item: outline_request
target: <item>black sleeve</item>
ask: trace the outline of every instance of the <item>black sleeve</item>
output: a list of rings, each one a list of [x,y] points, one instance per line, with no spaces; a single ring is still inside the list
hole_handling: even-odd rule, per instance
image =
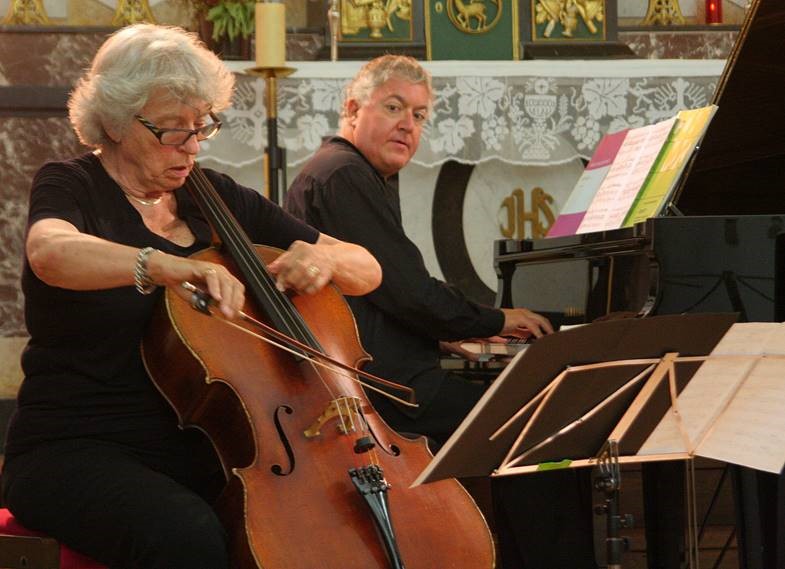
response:
[[[83,216],[84,205],[80,203],[80,196],[74,190],[80,186],[85,187],[93,183],[88,175],[71,164],[59,162],[51,162],[44,165],[36,174],[33,180],[28,213],[27,229],[41,219],[56,218],[69,222],[80,231],[85,231],[85,220]]]
[[[253,243],[268,245],[286,250],[294,240],[300,240],[310,243],[315,243],[318,239],[320,232],[290,214],[255,190],[239,185],[226,175],[205,169],[214,185]]]
[[[405,234],[394,206],[386,192],[392,190],[386,187],[366,168],[350,165],[336,169],[324,184],[320,184],[311,178],[304,178],[299,181],[309,187],[298,196],[306,196],[313,219],[305,218],[326,233],[341,240],[359,244],[367,248],[378,260],[383,270],[383,281],[380,287],[365,297],[391,317],[427,336],[436,339],[458,339],[470,337],[486,337],[498,333],[503,326],[504,317],[500,310],[475,303],[466,298],[458,289],[430,276],[418,248]]]

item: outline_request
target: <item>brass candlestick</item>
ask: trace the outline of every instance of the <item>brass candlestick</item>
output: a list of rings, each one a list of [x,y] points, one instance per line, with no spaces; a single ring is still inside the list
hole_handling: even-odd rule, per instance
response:
[[[330,33],[330,58],[334,63],[338,58],[338,31],[340,23],[340,13],[339,0],[330,0],[327,16]]]
[[[267,147],[264,158],[265,185],[267,197],[275,203],[281,205],[280,188],[286,189],[285,150],[278,145],[277,118],[277,78],[288,76],[297,69],[290,67],[281,66],[279,67],[256,67],[247,69],[244,73],[254,76],[263,77],[265,81],[265,105],[267,117],[266,121],[267,127]]]

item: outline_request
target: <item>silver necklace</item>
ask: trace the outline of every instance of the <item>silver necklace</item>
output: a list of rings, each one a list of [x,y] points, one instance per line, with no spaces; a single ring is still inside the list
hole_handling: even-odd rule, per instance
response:
[[[145,206],[152,206],[156,205],[162,201],[163,195],[158,196],[157,198],[151,199],[147,199],[138,197],[133,195],[126,190],[121,185],[121,189],[126,196],[131,199]]]
[[[149,199],[138,197],[130,193],[130,191],[109,173],[104,164],[104,168],[121,190],[128,198],[148,207],[154,206],[160,203],[163,198],[163,194],[158,196],[157,198]],[[102,153],[99,150],[96,155],[102,163],[104,163]]]

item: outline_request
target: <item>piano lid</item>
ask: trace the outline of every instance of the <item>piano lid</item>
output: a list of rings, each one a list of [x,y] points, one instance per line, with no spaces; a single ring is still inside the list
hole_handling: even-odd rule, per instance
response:
[[[718,111],[709,126],[701,145],[688,165],[671,202],[675,207],[669,211],[689,215],[760,214],[785,212],[785,63],[785,2],[781,0],[753,0],[718,84],[712,103],[718,105]]]

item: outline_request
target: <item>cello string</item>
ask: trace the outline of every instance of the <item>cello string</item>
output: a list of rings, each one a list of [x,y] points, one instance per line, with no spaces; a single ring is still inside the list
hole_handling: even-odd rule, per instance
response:
[[[356,398],[351,401],[355,408],[355,415],[360,418],[362,433],[367,436],[367,435],[371,434],[369,425],[368,425],[364,414],[358,404]],[[368,451],[371,465],[380,466],[380,461],[375,446]]]
[[[410,388],[400,386],[362,371],[353,368],[316,351],[312,354],[306,351],[299,351],[253,331],[225,318],[222,313],[213,312],[208,303],[207,308],[209,315],[216,316],[221,322],[253,337],[308,361],[314,366],[319,366],[325,368],[389,399],[410,407],[417,407],[418,404],[404,400],[365,382],[359,379],[356,374],[366,376],[375,381],[413,393]],[[364,412],[359,404],[359,399],[355,397],[343,397],[354,408],[349,410],[349,418],[344,417],[344,407],[339,400],[333,399],[341,424],[359,425],[359,429],[355,427],[354,432],[359,431],[381,444],[381,442],[371,430]],[[240,316],[242,320],[275,335],[282,336],[282,333],[240,311]],[[381,462],[374,444],[368,451],[369,464],[379,466]],[[206,294],[187,281],[181,285],[190,292]],[[356,467],[361,468],[360,457],[355,451],[348,454],[353,457]],[[320,372],[314,367],[314,371],[323,382],[324,380]],[[313,350],[306,345],[302,344],[301,350]],[[344,444],[348,447],[351,443],[347,440]],[[348,369],[343,369],[335,366],[344,366]]]
[[[395,383],[351,366],[333,358],[328,355],[305,344],[299,342],[295,339],[289,337],[265,323],[257,320],[243,311],[239,311],[239,315],[243,320],[280,341],[302,351],[297,353],[305,353],[322,359],[348,372],[362,376],[378,384],[392,388],[402,392],[408,392],[410,397],[409,404],[415,404],[414,395],[414,390],[406,386]],[[181,285],[191,292],[198,292],[203,295],[207,295],[189,282],[185,282]],[[221,312],[221,318],[227,319]],[[215,315],[211,310],[209,315]]]
[[[312,364],[322,367],[330,371],[347,378],[358,384],[392,400],[408,407],[416,408],[420,405],[402,399],[368,383],[363,381],[354,375],[353,371],[345,370],[328,361],[320,360],[318,356],[312,355],[304,351],[299,351],[288,346],[273,339],[258,333],[236,323],[219,316],[217,319],[223,323],[255,338],[265,342],[277,348],[308,361]],[[242,316],[252,323],[257,323],[254,319],[249,317],[243,313]]]
[[[261,292],[265,297],[265,308],[274,312],[271,317],[277,316],[280,322],[287,326],[290,336],[297,338],[313,347],[318,348],[318,343],[312,335],[299,314],[285,295],[278,290],[272,277],[258,256],[247,235],[238,228],[236,221],[201,169],[195,166],[193,171],[197,173],[194,180],[203,198],[204,205],[208,207],[214,219],[224,232],[222,236],[229,241],[228,245],[237,254],[232,256],[237,263],[245,267],[244,276],[255,281],[257,285],[254,290]]]
[[[238,266],[260,307],[272,321],[288,335],[318,349],[320,347],[301,319],[293,316],[296,311],[289,300],[276,287],[271,276],[264,265],[246,234],[239,228],[238,224],[224,202],[217,196],[217,192],[198,165],[193,165],[192,174],[188,179],[192,181],[193,193],[204,213],[213,224],[233,260]],[[332,401],[337,401],[336,393],[310,359],[306,358],[313,372],[326,390]]]
[[[269,318],[277,316],[278,322],[289,331],[288,335],[299,340],[303,343],[323,352],[318,342],[288,297],[277,288],[265,265],[261,260],[247,235],[239,227],[238,223],[199,166],[195,164],[193,170],[193,184],[205,210],[205,215],[211,215],[217,231],[222,230],[220,234],[225,246],[230,247],[231,256],[236,263],[241,266],[241,271],[254,291],[262,295],[258,300],[263,303]],[[335,393],[311,358],[306,358],[315,374],[330,395],[333,401],[337,401]],[[338,405],[339,416],[343,413],[342,407]],[[346,444],[350,443],[347,437]]]
[[[269,317],[277,317],[280,326],[285,327],[285,332],[302,343],[321,351],[321,347],[311,333],[289,299],[275,285],[272,278],[265,265],[260,259],[248,237],[237,225],[236,221],[222,200],[218,197],[215,189],[198,166],[192,170],[196,173],[194,180],[205,208],[209,210],[209,214],[221,231],[220,235],[231,252],[231,256],[240,267],[242,273],[253,289],[263,296],[262,307]],[[331,385],[326,381],[319,368],[315,366],[311,358],[305,358],[310,364],[313,372],[336,403],[339,415],[339,420],[344,421],[343,412],[337,396]]]
[[[257,254],[249,252],[253,247],[245,234],[236,230],[236,223],[231,214],[217,195],[214,188],[201,170],[195,166],[193,170],[193,185],[198,192],[200,205],[214,222],[226,247],[231,251],[232,257],[240,267],[252,290],[260,296],[259,300],[270,318],[286,327],[287,332],[294,337],[299,336],[309,340],[295,325],[290,315],[291,311],[280,299],[271,277],[262,263],[260,263]]]
[[[251,260],[251,256],[246,254],[246,250],[251,247],[250,243],[235,232],[231,230],[233,224],[230,223],[230,213],[220,207],[220,200],[213,194],[214,188],[201,170],[194,166],[192,183],[199,192],[200,206],[204,209],[208,210],[210,217],[222,231],[220,236],[237,258],[234,259],[237,263],[251,270],[244,271],[250,278],[263,281],[258,283],[266,285],[255,289],[265,295],[265,308],[272,308],[278,311],[278,316],[284,316],[272,292],[274,286],[266,271],[255,271]]]
[[[239,228],[236,220],[218,195],[214,187],[201,169],[196,164],[192,172],[196,172],[193,181],[196,185],[205,207],[209,208],[210,213],[223,230],[232,250],[237,253],[235,261],[249,268],[244,273],[255,279],[260,277],[262,281],[259,288],[286,326],[290,336],[323,354],[324,350],[313,335],[301,315],[293,305],[289,297],[277,289],[269,272],[245,233]],[[334,398],[334,393],[323,377],[319,374],[321,380]],[[315,369],[317,375],[319,370]]]

